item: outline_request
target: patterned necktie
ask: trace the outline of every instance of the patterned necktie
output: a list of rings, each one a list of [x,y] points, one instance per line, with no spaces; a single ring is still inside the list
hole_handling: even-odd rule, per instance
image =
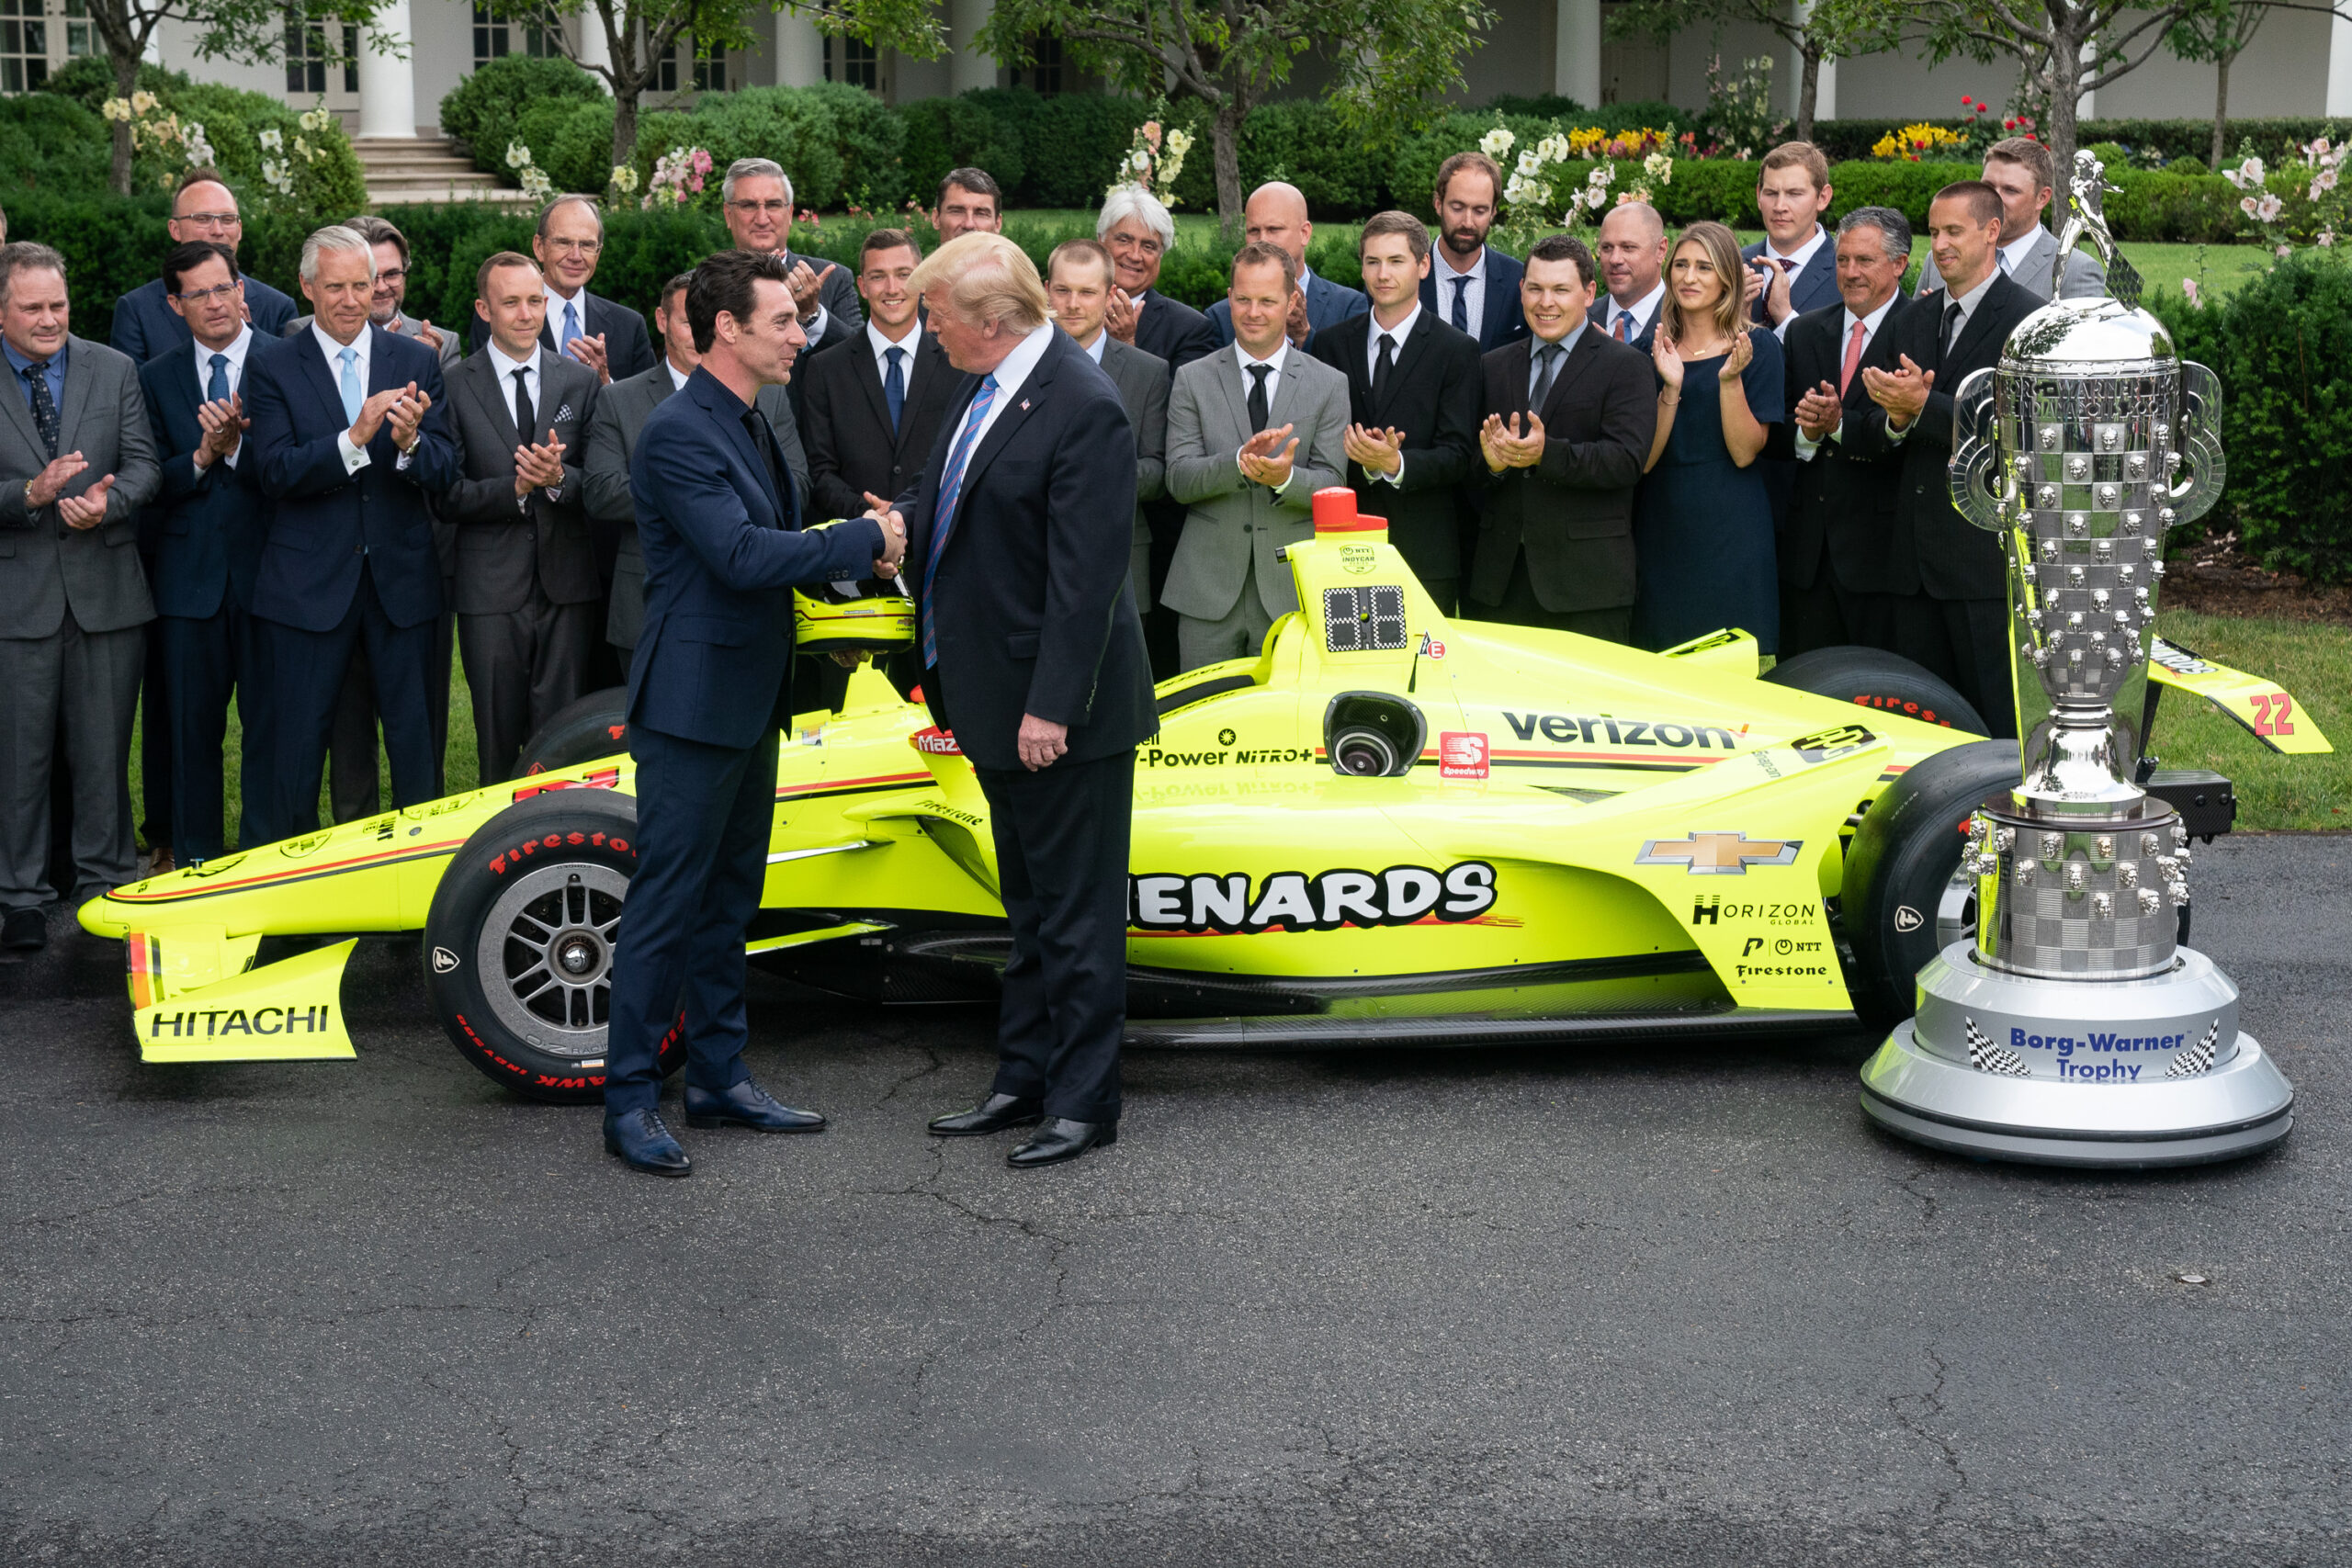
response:
[[[1630,312],[1621,310],[1615,320],[1612,335],[1616,341],[1623,343],[1630,343]]]
[[[946,465],[934,515],[930,551],[923,576],[921,619],[922,653],[926,669],[937,663],[935,627],[933,613],[933,588],[939,563],[956,520],[965,470],[980,429],[999,388],[992,373],[983,378]]]
[[[1466,291],[1471,279],[1466,276],[1458,276],[1449,280],[1453,284],[1454,295],[1452,304],[1452,315],[1451,323],[1455,329],[1468,333],[1469,329],[1466,303]]]
[[[516,428],[523,443],[535,445],[536,413],[527,386],[528,367],[522,367],[510,372],[514,384],[514,413]]]
[[[571,344],[582,335],[578,317],[576,301],[567,300],[564,307],[563,323],[558,347],[560,352],[567,352]]]
[[[1857,321],[1853,325],[1841,366],[1839,387],[1841,400],[1845,394],[1856,371],[1863,350],[1867,326],[1864,321]]]
[[[342,365],[339,390],[347,423],[356,423],[365,400],[356,367],[357,354],[354,348],[346,346],[341,350],[338,357]]]
[[[1377,356],[1372,371],[1372,391],[1376,403],[1381,399],[1393,366],[1395,341],[1391,334],[1384,333],[1379,335]]]
[[[884,383],[884,392],[894,435],[899,431],[905,391],[901,362],[906,352],[902,347],[893,346],[884,351],[888,366]]]
[[[205,397],[208,401],[225,401],[232,394],[227,372],[228,357],[224,353],[214,353],[209,357],[210,374]]]
[[[1529,408],[1531,412],[1540,414],[1553,385],[1564,350],[1559,344],[1545,344],[1537,352],[1539,366],[1537,378],[1530,398]]]
[[[47,382],[48,360],[30,363],[22,373],[29,389],[31,409],[37,428],[50,458],[56,458],[60,435],[59,413]]]
[[[1254,381],[1246,400],[1248,414],[1253,434],[1271,427],[1271,416],[1266,384],[1272,368],[1271,365],[1254,364],[1248,367]]]

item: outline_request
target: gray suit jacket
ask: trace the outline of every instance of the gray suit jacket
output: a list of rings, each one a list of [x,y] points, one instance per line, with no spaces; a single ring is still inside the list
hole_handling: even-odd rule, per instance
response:
[[[546,488],[533,489],[520,505],[514,491],[514,451],[526,438],[515,426],[511,386],[502,383],[497,361],[488,351],[464,358],[447,373],[446,387],[461,478],[435,500],[444,533],[455,534],[454,572],[445,553],[444,570],[455,582],[454,610],[460,615],[508,614],[530,605],[534,588],[555,604],[589,603],[601,597],[601,582],[583,510],[582,437],[597,398],[600,381],[594,371],[541,349],[532,444],[544,444],[550,434],[566,446],[563,484],[551,495]]]
[[[109,473],[115,476],[103,520],[94,529],[75,529],[63,523],[55,505],[28,509],[26,488],[49,463],[21,386],[12,375],[0,379],[0,637],[36,638],[56,634],[69,605],[83,631],[107,632],[141,625],[154,618],[153,607],[136,547],[138,512],[159,492],[161,474],[136,367],[127,355],[77,336],[68,336],[58,453],[80,452],[89,466],[63,487],[62,494],[79,494]]]
[[[629,467],[638,435],[651,411],[674,392],[675,387],[665,355],[650,369],[603,388],[588,426],[582,460],[585,510],[589,518],[617,526],[618,534],[605,637],[616,647],[635,649],[642,628],[644,609],[644,569],[630,487]],[[755,404],[769,418],[795,489],[805,509],[814,493],[808,465],[783,386],[762,388]]]
[[[2045,303],[2052,298],[2051,286],[2058,248],[2057,239],[2045,225],[2039,228],[2037,239],[2027,252],[2023,264],[2009,274],[2013,280]],[[2104,265],[2095,253],[2080,246],[2068,256],[2059,298],[2102,298],[2106,291]],[[1923,296],[1944,287],[1931,254],[1923,264],[1921,279],[1914,294]]]
[[[459,333],[447,327],[436,327],[433,329],[440,340],[438,351],[445,374],[463,356]],[[424,323],[402,312],[387,330],[396,334],[423,341]],[[308,331],[313,323],[313,315],[304,314],[289,321],[282,335],[292,338]]]
[[[1235,455],[1251,434],[1246,388],[1234,349],[1220,349],[1177,369],[1169,404],[1166,483],[1170,497],[1190,507],[1160,600],[1182,615],[1214,621],[1229,615],[1253,577],[1262,606],[1275,618],[1297,607],[1294,581],[1277,549],[1312,536],[1311,501],[1316,490],[1345,484],[1342,439],[1350,410],[1347,378],[1295,345],[1285,345],[1269,412],[1272,427],[1291,424],[1298,446],[1289,483],[1278,493],[1241,476]]]
[[[1166,495],[1165,463],[1170,377],[1165,360],[1107,335],[1103,336],[1101,367],[1116,388],[1136,438],[1137,453],[1137,506],[1134,515],[1130,577],[1139,613],[1149,612],[1149,527],[1142,504]]]

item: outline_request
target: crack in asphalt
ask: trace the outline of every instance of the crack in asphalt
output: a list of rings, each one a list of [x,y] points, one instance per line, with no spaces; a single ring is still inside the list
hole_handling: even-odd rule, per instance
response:
[[[1969,1481],[1955,1438],[1932,1430],[1927,1422],[1945,1414],[1942,1399],[1948,1371],[1947,1362],[1932,1348],[1926,1351],[1936,1371],[1931,1385],[1921,1393],[1887,1395],[1887,1404],[1898,1422],[1917,1437],[1934,1446],[1942,1463],[1958,1482],[1956,1486],[1939,1487],[1930,1517],[1939,1521],[1961,1492],[1968,1489]],[[1916,1418],[1905,1409],[1905,1403],[1917,1401],[1921,1412]]]

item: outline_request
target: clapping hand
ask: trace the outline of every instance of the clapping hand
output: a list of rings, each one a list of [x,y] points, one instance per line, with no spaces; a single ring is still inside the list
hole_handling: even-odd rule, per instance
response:
[[[515,490],[518,496],[527,495],[534,489],[560,489],[564,481],[562,456],[566,446],[550,432],[549,439],[546,444],[520,446],[515,450]]]
[[[439,355],[444,344],[444,334],[427,320],[421,320],[416,340]]]
[[[417,441],[421,421],[433,403],[433,400],[412,381],[395,398],[386,412],[395,446],[403,453],[411,451]]]
[[[1754,353],[1752,335],[1748,331],[1738,331],[1733,334],[1732,344],[1724,365],[1718,371],[1718,380],[1727,382],[1738,379],[1752,361]]]
[[[348,433],[354,446],[364,447],[368,445],[382,427],[394,404],[415,392],[414,383],[410,383],[406,388],[383,389],[367,397]]]
[[[1106,329],[1113,337],[1130,345],[1134,344],[1140,309],[1125,290],[1114,285],[1106,306],[1105,318]]]
[[[249,426],[251,421],[243,415],[241,397],[234,396],[199,404],[198,415],[204,435],[192,457],[195,468],[200,471],[213,462],[234,455],[240,446],[243,431]]]
[[[1824,378],[1815,389],[1809,389],[1800,398],[1794,414],[1796,423],[1808,439],[1819,444],[1838,429],[1842,422],[1842,400],[1832,383]]]
[[[1278,428],[1254,434],[1240,448],[1238,466],[1245,478],[1277,490],[1287,484],[1299,445],[1298,439],[1290,437],[1294,425],[1286,423]],[[1286,447],[1282,445],[1286,438],[1290,438]]]
[[[1481,448],[1490,470],[1498,474],[1508,468],[1534,467],[1542,458],[1546,435],[1540,417],[1531,412],[1523,415],[1514,413],[1507,423],[1500,414],[1488,414],[1480,431]],[[1525,434],[1521,434],[1521,420],[1525,422]]]
[[[1661,321],[1653,334],[1652,357],[1657,373],[1666,385],[1679,393],[1683,385],[1683,362],[1673,338]]]
[[[52,503],[64,485],[88,466],[80,452],[76,450],[55,457],[29,482],[27,491],[28,508],[36,510]]]
[[[1285,330],[1288,340],[1293,345],[1303,346],[1312,331],[1303,288],[1294,288],[1285,320]]]
[[[583,335],[574,338],[566,347],[566,352],[580,363],[595,371],[602,385],[609,385],[611,381],[605,335],[600,333],[593,336]]]
[[[108,473],[78,496],[61,497],[58,502],[60,515],[73,528],[85,531],[96,527],[105,518],[109,491],[117,477]]]
[[[1348,458],[1359,464],[1369,474],[1390,474],[1401,470],[1402,432],[1394,427],[1379,431],[1356,423],[1343,432],[1343,448]]]
[[[1792,312],[1791,276],[1787,269],[1760,257],[1750,263],[1743,276],[1743,315],[1749,314],[1759,297],[1765,301],[1767,319],[1777,325]]]
[[[1901,369],[1893,372],[1867,367],[1861,371],[1869,396],[1887,412],[1890,428],[1905,430],[1923,409],[1934,383],[1934,371],[1922,369],[1906,355],[1899,355]]]

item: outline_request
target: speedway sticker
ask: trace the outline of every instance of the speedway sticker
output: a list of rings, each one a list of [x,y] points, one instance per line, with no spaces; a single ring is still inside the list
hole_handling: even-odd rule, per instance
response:
[[[1128,880],[1128,925],[1136,931],[1250,934],[1273,930],[1299,931],[1410,925],[1430,919],[1448,923],[1470,920],[1490,909],[1497,901],[1497,873],[1492,863],[1474,861],[1455,863],[1442,872],[1424,866],[1397,865],[1378,873],[1343,868],[1314,874],[1278,871],[1253,884],[1246,874],[1131,875]]]
[[[1439,739],[1439,770],[1441,778],[1452,780],[1486,780],[1491,775],[1487,736],[1482,732],[1442,732]]]

